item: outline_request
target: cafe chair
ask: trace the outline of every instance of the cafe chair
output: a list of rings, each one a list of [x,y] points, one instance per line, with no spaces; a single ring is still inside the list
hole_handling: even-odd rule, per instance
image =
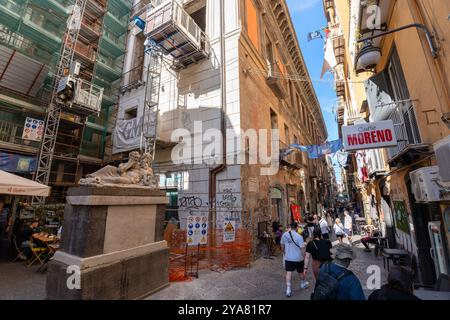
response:
[[[27,258],[25,254],[25,249],[26,247],[22,244],[18,245],[17,242],[17,238],[15,234],[13,234],[12,237],[12,241],[14,245],[15,249],[17,253],[16,257],[10,262],[12,263],[18,260],[19,259],[23,260],[27,260]]]
[[[32,253],[33,256],[28,264],[29,267],[33,265],[35,262],[39,262],[41,265],[45,263],[44,262],[42,258],[41,258],[43,254],[48,250],[44,247],[39,246],[37,243],[33,242],[33,240],[31,236],[30,238],[30,249]]]

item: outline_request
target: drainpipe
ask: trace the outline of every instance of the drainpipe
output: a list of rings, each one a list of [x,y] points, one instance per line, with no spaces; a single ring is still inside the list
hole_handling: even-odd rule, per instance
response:
[[[217,191],[216,188],[217,174],[225,171],[226,167],[226,106],[227,101],[226,96],[226,69],[225,46],[225,18],[224,20],[225,9],[224,0],[220,0],[220,35],[221,57],[221,102],[222,106],[221,115],[221,128],[223,140],[222,147],[222,154],[223,158],[221,164],[210,170],[209,175],[209,205],[211,212],[210,217],[211,225],[214,229],[217,226],[215,221],[217,215],[212,212],[215,208],[215,203]]]

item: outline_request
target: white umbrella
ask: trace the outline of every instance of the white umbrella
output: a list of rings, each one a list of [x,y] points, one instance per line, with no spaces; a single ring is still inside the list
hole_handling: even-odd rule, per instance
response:
[[[47,197],[50,193],[50,187],[36,182],[4,171],[0,170],[0,194],[20,195],[29,196],[42,196]]]

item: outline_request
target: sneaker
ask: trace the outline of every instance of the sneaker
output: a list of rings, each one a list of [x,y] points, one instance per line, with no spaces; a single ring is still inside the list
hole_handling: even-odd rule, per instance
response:
[[[292,292],[291,291],[287,291],[286,293],[286,297],[289,298],[292,296]]]
[[[302,281],[300,284],[300,289],[305,289],[309,287],[309,282],[307,281]]]

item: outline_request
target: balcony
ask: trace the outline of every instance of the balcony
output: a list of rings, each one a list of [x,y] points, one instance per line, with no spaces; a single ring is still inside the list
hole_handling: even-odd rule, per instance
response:
[[[88,0],[86,4],[86,7],[85,12],[89,13],[93,16],[96,17],[100,17],[106,12],[107,0]]]
[[[97,50],[96,46],[92,44],[88,45],[83,42],[79,40],[76,44],[75,49],[75,54],[80,58],[86,62],[90,64],[94,63],[96,59],[96,54]]]
[[[29,38],[33,41],[37,42],[41,45],[49,48],[49,50],[59,50],[65,30],[65,24],[63,20],[52,19],[30,8],[28,8],[23,18],[23,19],[20,31],[22,35]]]
[[[113,7],[115,9],[123,15],[127,15],[129,12],[132,6],[133,0],[109,0],[108,3],[109,7]]]
[[[121,35],[125,33],[126,33],[128,24],[128,16],[126,15],[124,16],[118,13],[112,11],[108,11],[104,17],[103,21],[105,26],[117,34]]]
[[[150,38],[161,47],[164,53],[172,56],[175,60],[174,69],[184,68],[205,58],[209,58],[211,50],[209,40],[205,33],[195,22],[193,18],[184,11],[182,5],[174,0],[167,0],[147,13],[145,35]]]
[[[400,103],[396,103],[395,107],[389,115],[388,119],[393,121],[397,140],[397,147],[387,148],[388,162],[391,166],[396,166],[411,162],[425,153],[430,152],[430,146],[422,143],[412,100]]]
[[[122,55],[123,55],[125,48],[125,37],[123,36],[119,37],[113,33],[109,30],[104,30],[103,35],[99,44],[102,51],[107,52],[109,56],[116,58]]]
[[[143,78],[143,65],[140,65],[136,67],[123,74],[122,79],[122,84],[120,88],[120,91],[122,94],[130,90],[135,89],[145,84],[145,82]]]
[[[89,41],[93,41],[99,38],[102,34],[102,25],[99,20],[96,19],[85,14],[82,20],[80,31],[80,35]]]
[[[302,165],[301,156],[301,155],[298,151],[294,151],[291,153],[285,156],[282,155],[283,151],[289,148],[288,144],[285,143],[280,141],[280,166],[282,166],[286,167],[290,169],[300,169]]]
[[[122,73],[122,67],[120,62],[112,58],[106,57],[100,54],[98,55],[97,64],[97,75],[102,78],[109,81],[113,81],[117,80],[121,77]]]
[[[24,127],[24,125],[6,121],[0,119],[0,146],[7,149],[25,152],[32,153],[36,153],[40,145],[40,141],[34,141],[22,139],[22,135]]]
[[[21,4],[17,3],[17,1],[9,0],[0,0],[0,23],[8,27],[15,29],[21,18],[21,14],[22,14],[24,10],[24,6]]]
[[[279,98],[283,99],[287,97],[287,89],[286,91],[287,86],[286,82],[282,77],[282,73],[279,65],[277,62],[273,63],[272,63],[268,61],[267,64],[268,71],[267,72],[267,77],[266,79],[267,83]]]
[[[33,3],[43,8],[47,8],[55,12],[55,13],[62,14],[67,16],[71,13],[69,7],[71,5],[71,1],[69,0],[33,0]]]

